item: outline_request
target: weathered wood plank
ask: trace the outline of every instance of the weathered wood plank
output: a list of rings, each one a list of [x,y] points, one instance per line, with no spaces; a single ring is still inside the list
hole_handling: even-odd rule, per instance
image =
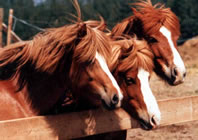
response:
[[[13,120],[3,121],[0,122],[0,135],[1,139],[15,139],[26,140],[28,137],[28,140],[44,139],[44,138],[49,140],[54,139],[65,139],[81,137],[89,135],[98,134],[106,132],[110,132],[114,131],[130,129],[139,127],[136,121],[131,118],[124,110],[120,109],[113,111],[107,111],[103,109],[97,110],[92,110],[81,112],[72,113],[53,116],[40,116],[29,118]],[[198,120],[198,96],[193,96],[191,97],[187,97],[168,100],[163,100],[158,102],[162,115],[161,125],[167,125],[196,120]]]
[[[196,110],[197,110],[195,106],[198,104],[198,96],[193,96],[191,97],[187,97],[179,98],[168,100],[163,100],[158,102],[161,112],[162,119],[161,121],[161,125],[167,125],[172,124],[179,123],[183,122],[196,120],[198,113]]]
[[[11,31],[12,38],[14,42],[18,42],[23,40],[18,36],[14,33],[16,32]],[[3,23],[2,26],[3,26],[3,30],[4,32],[8,32],[8,28],[6,24]]]

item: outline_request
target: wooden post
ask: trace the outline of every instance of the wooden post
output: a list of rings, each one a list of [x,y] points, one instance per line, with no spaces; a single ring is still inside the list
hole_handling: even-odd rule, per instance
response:
[[[16,42],[22,41],[22,39],[18,36],[12,31],[11,30],[12,40]],[[3,27],[3,31],[7,33],[8,32],[8,28],[6,24],[3,23],[2,25]]]
[[[3,28],[2,26],[3,22],[3,8],[0,8],[0,48],[3,47],[3,36],[2,32]]]
[[[12,29],[13,15],[13,9],[10,9],[9,12],[8,27],[7,38],[7,45],[10,45],[11,41],[11,33]]]

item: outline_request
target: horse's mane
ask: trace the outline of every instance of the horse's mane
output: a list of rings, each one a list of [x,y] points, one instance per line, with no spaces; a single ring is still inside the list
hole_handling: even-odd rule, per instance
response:
[[[82,59],[82,61],[88,61],[93,59],[93,54],[88,52],[95,52],[94,47],[86,47],[87,43],[82,43],[88,39],[88,43],[91,43],[88,37],[86,36],[82,39],[83,41],[78,44],[81,47],[85,47],[87,54],[88,59],[83,57],[85,57],[84,55],[80,56],[77,56],[81,54],[76,51],[76,50],[75,41],[78,37],[79,27],[81,27],[77,24],[72,24],[74,25],[68,25],[63,27],[51,29],[49,29],[42,33],[40,33],[33,38],[33,40],[25,42],[26,43],[19,43],[11,45],[6,47],[0,51],[0,66],[2,67],[4,66],[15,62],[16,64],[16,69],[19,69],[27,63],[27,61],[31,61],[32,64],[35,65],[35,69],[45,72],[52,73],[57,69],[58,63],[65,53],[69,53],[73,50],[77,53],[75,57],[80,57],[77,59]],[[85,52],[84,49],[81,53]]]
[[[139,3],[135,3],[135,4],[137,7],[135,10],[133,7],[133,10],[134,16],[141,19],[143,23],[144,27],[143,27],[147,34],[153,34],[157,31],[159,31],[160,27],[163,26],[167,27],[169,30],[174,31],[174,32],[176,35],[180,35],[180,26],[179,21],[176,15],[172,12],[170,8],[165,8],[165,6],[160,3],[153,5],[152,4],[150,0],[144,1],[141,0]]]
[[[112,69],[114,69],[118,66],[119,71],[125,72],[132,69],[136,70],[137,69],[141,67],[149,72],[152,72],[153,68],[153,56],[152,52],[149,47],[146,41],[144,40],[138,40],[135,38],[131,39],[125,39],[117,41],[113,41],[112,44],[112,58],[111,63],[112,61]]]
[[[71,61],[79,65],[83,63],[90,64],[95,61],[95,57],[96,51],[102,55],[106,61],[109,56],[111,52],[109,44],[109,38],[102,31],[98,30],[96,25],[98,24],[98,26],[104,24],[99,22],[91,21],[84,22],[79,19],[76,23],[75,23],[61,27],[48,29],[45,31],[36,35],[33,40],[19,43],[13,44],[4,48],[0,50],[0,79],[6,80],[11,78],[19,73],[19,83],[20,87],[24,87],[24,79],[29,78],[27,77],[23,78],[21,83],[22,69],[34,69],[33,71],[36,73],[47,73],[48,75],[52,75],[56,73],[61,73],[65,72],[65,68],[67,65],[71,65]],[[94,24],[95,28],[92,27],[92,24]]]
[[[112,35],[116,35],[127,34],[131,30],[133,23],[133,22],[135,19],[139,19],[142,23],[145,34],[149,35],[154,34],[158,31],[159,31],[160,27],[163,26],[167,27],[169,30],[174,31],[174,32],[176,35],[180,35],[180,26],[179,21],[176,15],[172,12],[170,8],[165,8],[164,4],[158,3],[154,5],[153,6],[150,0],[143,1],[145,0],[139,0],[139,2],[131,4],[137,7],[132,9],[134,15],[129,17],[125,19],[120,23],[115,26],[112,31]]]
[[[124,34],[129,35],[129,33],[131,29],[133,24],[134,16],[131,16],[125,19],[121,22],[116,24],[113,28],[111,32],[111,35],[112,37],[117,36],[122,36]]]

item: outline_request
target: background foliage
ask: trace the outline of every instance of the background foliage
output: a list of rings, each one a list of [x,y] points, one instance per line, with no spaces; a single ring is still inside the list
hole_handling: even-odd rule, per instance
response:
[[[41,28],[58,27],[71,22],[67,19],[71,19],[70,13],[75,14],[75,10],[72,5],[71,0],[43,0],[43,3],[35,3],[36,0],[0,0],[0,7],[4,8],[4,21],[7,25],[8,12],[9,8],[14,8],[14,16],[18,18],[24,20],[29,23],[37,26]],[[115,24],[123,19],[128,16],[132,14],[129,4],[135,2],[135,0],[79,0],[83,17],[83,20],[92,19],[98,19],[99,14],[103,16],[106,21],[109,28],[111,29]],[[167,7],[170,7],[176,14],[180,18],[181,28],[182,35],[179,41],[182,42],[194,36],[198,35],[198,4],[197,0],[152,0],[153,3],[160,2],[165,3]],[[17,21],[15,27],[14,31],[24,40],[31,39],[32,36],[40,31],[27,25]]]

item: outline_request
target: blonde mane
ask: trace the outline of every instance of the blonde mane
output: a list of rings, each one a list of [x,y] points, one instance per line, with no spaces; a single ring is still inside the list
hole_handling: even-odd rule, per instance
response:
[[[123,34],[129,35],[129,33],[133,25],[134,16],[131,16],[125,19],[121,22],[116,24],[113,28],[111,34],[112,37],[116,36],[120,36],[125,35]]]

